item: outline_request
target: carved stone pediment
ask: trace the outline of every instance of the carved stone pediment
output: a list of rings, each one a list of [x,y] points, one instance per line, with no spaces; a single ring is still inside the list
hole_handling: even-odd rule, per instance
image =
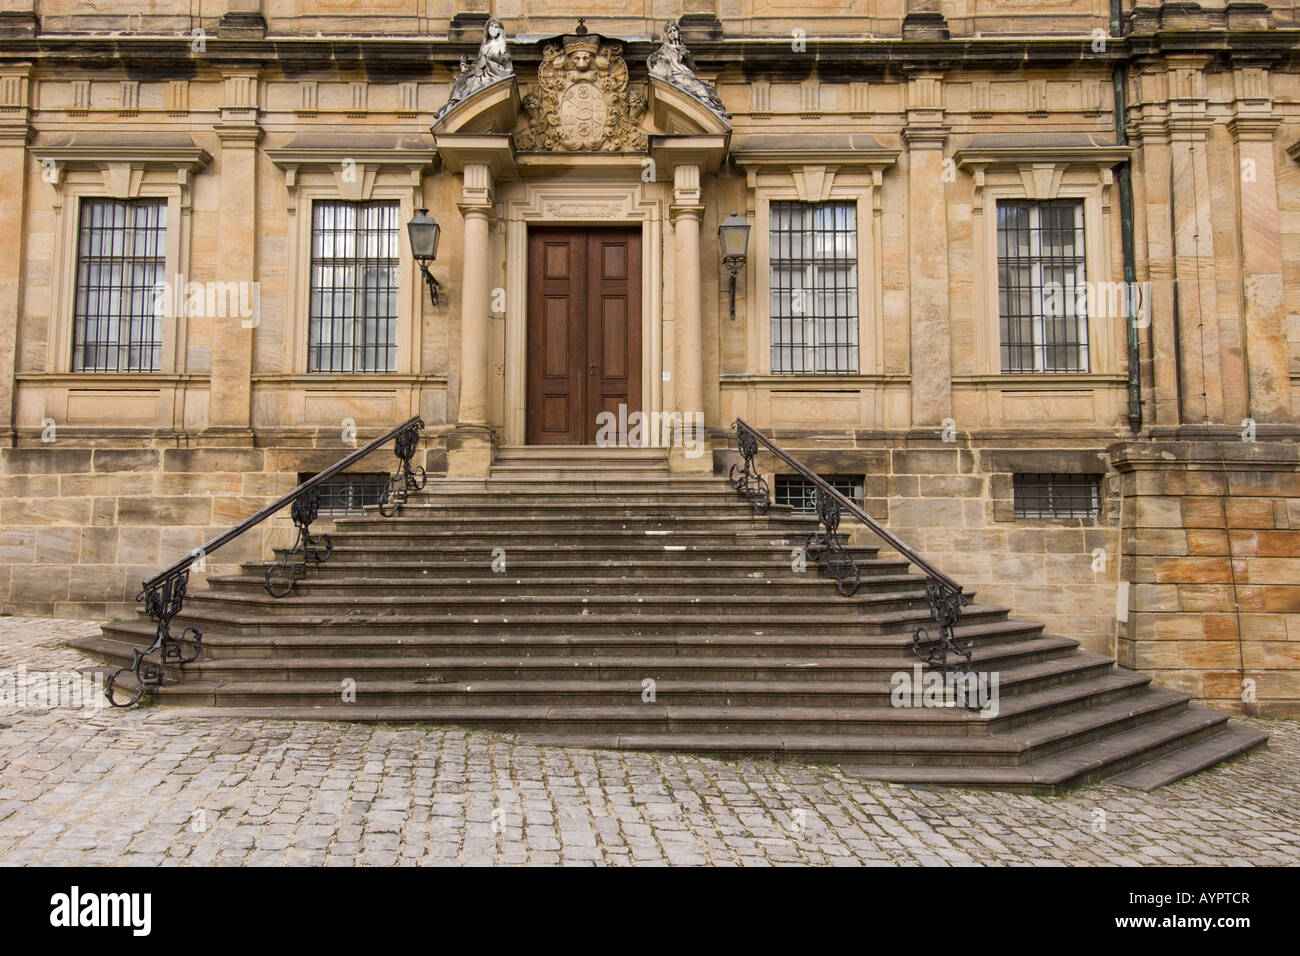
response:
[[[546,46],[538,72],[538,88],[522,100],[528,116],[528,128],[516,136],[517,147],[523,151],[614,152],[642,151],[647,148],[647,135],[637,127],[646,110],[647,98],[642,89],[629,89],[628,68],[622,56],[622,45],[600,36],[581,32]]]

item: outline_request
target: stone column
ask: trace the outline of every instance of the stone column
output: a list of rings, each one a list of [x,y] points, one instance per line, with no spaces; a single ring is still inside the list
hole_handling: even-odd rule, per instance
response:
[[[15,64],[0,74],[0,102],[8,115],[0,122],[0,213],[6,226],[0,233],[0,445],[14,445],[18,327],[22,311],[22,283],[26,229],[27,146],[34,132],[29,124],[29,108],[28,104],[30,64]]]
[[[463,173],[462,201],[457,205],[464,219],[463,269],[460,293],[461,300],[459,405],[457,429],[448,439],[448,474],[456,476],[486,476],[490,471],[492,456],[492,434],[488,421],[488,382],[490,314],[489,267],[491,252],[489,231],[493,198],[493,179],[489,165],[482,163],[466,163]]]
[[[257,279],[256,254],[257,222],[257,146],[263,133],[257,122],[257,75],[240,73],[225,77],[225,104],[222,109],[222,121],[213,128],[222,144],[219,162],[218,250],[215,282],[254,283]],[[251,383],[255,329],[252,320],[244,320],[235,309],[232,315],[210,317],[211,360],[208,437],[217,437],[224,443],[251,444]]]
[[[1229,127],[1237,141],[1238,167],[1241,173],[1240,208],[1243,295],[1250,416],[1260,422],[1277,423],[1291,421],[1292,411],[1288,343],[1286,338],[1279,209],[1273,138],[1281,120],[1274,117],[1267,87],[1267,70],[1252,67],[1237,70],[1237,112]]]
[[[908,199],[907,212],[910,321],[911,337],[911,418],[913,427],[940,426],[944,418],[951,417],[952,406],[947,221],[943,164],[947,127],[943,125],[942,79],[939,75],[919,74],[909,78],[907,90],[908,126],[902,131],[908,154]]]
[[[685,163],[674,166],[674,195],[670,210],[675,240],[675,299],[676,305],[675,378],[676,411],[680,411],[688,428],[696,421],[695,414],[703,414],[704,402],[702,379],[703,348],[701,301],[700,225],[703,212],[700,187],[701,169],[698,164]],[[707,455],[688,460],[680,447],[681,437],[675,435],[671,461],[674,469],[695,470],[712,467]]]

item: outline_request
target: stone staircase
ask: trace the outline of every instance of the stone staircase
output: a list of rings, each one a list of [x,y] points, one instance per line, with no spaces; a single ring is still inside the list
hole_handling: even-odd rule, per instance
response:
[[[333,556],[277,601],[262,588],[266,564],[250,564],[191,593],[171,630],[192,626],[203,631],[203,653],[197,662],[173,669],[154,697],[162,704],[219,708],[222,713],[285,718],[415,721],[504,731],[536,743],[840,763],[851,773],[872,779],[1052,793],[1106,777],[1148,790],[1260,745],[1266,737],[1077,645],[991,603],[966,607],[956,633],[961,645],[973,642],[975,670],[1000,675],[996,716],[958,707],[892,707],[891,677],[918,664],[910,651],[912,629],[930,620],[921,577],[904,561],[861,546],[853,549],[863,574],[859,593],[847,599],[811,565],[801,574],[791,558],[817,522],[776,508],[761,518],[719,478],[670,478],[662,450],[503,449],[489,480],[433,480],[391,520],[374,513],[336,520]],[[110,625],[74,646],[120,667],[154,638],[154,627],[145,617]]]

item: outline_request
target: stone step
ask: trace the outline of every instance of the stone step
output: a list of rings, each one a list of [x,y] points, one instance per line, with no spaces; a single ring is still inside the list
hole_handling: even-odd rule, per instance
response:
[[[283,681],[188,682],[161,687],[158,697],[179,705],[232,707],[275,706],[333,709],[343,719],[352,707],[385,708],[482,709],[495,728],[512,731],[534,730],[535,721],[575,720],[572,710],[596,709],[593,719],[628,729],[653,730],[684,709],[706,723],[697,732],[716,732],[720,713],[735,712],[750,726],[765,732],[793,731],[862,733],[919,732],[961,736],[986,735],[1028,720],[1072,713],[1083,707],[1095,708],[1142,691],[1149,681],[1137,675],[1114,673],[1073,675],[1072,680],[1036,681],[1031,667],[1023,686],[1010,674],[1006,691],[986,707],[893,707],[888,683],[719,681],[658,681],[655,702],[646,702],[641,681],[542,680],[538,679],[483,681],[471,683],[355,680],[347,687],[354,700],[345,700],[341,681],[316,681],[297,674]],[[502,708],[528,708],[534,716],[499,716]],[[795,714],[787,726],[785,714]]]
[[[1185,696],[1147,689],[1045,721],[1059,728],[1049,751],[1045,733],[1031,739],[1017,733],[960,734],[935,732],[944,725],[976,725],[982,720],[977,713],[944,709],[890,710],[890,716],[871,708],[721,707],[639,704],[634,707],[465,706],[415,707],[367,707],[360,703],[327,707],[237,707],[216,705],[210,713],[222,717],[332,720],[345,718],[352,721],[425,722],[517,733],[528,743],[633,750],[667,750],[705,753],[726,758],[757,757],[839,762],[856,775],[907,782],[913,769],[961,770],[951,781],[970,780],[979,786],[978,769],[1022,770],[1028,773],[997,775],[1004,780],[1019,781],[1035,792],[1056,792],[1056,782],[1037,783],[1049,763],[1062,778],[1081,777],[1129,762],[1140,762],[1188,738],[1211,734],[1224,717],[1187,708]],[[858,727],[883,727],[884,733],[857,732]]]
[[[327,615],[345,613],[367,616],[379,614],[400,614],[415,617],[445,615],[462,619],[487,615],[526,617],[540,620],[553,615],[584,616],[616,615],[661,618],[667,624],[674,615],[727,615],[755,608],[753,596],[733,593],[711,594],[590,595],[538,593],[526,587],[518,595],[495,595],[473,592],[458,594],[432,594],[414,586],[384,593],[360,588],[348,592],[320,593],[292,593],[278,599],[259,587],[245,591],[196,591],[184,603],[188,613],[216,607],[242,612],[292,616],[314,611]],[[843,598],[838,602],[841,613],[871,616],[926,607],[923,580],[917,576],[907,585],[894,588],[862,588],[853,598]],[[826,613],[826,596],[806,591],[791,595],[767,594],[760,604],[765,617],[773,619],[791,617],[800,619]]]
[[[910,636],[915,627],[932,626],[929,610],[921,605],[878,613],[780,614],[758,607],[720,619],[714,614],[675,613],[670,617],[622,612],[614,609],[584,614],[528,613],[522,608],[501,608],[477,613],[409,614],[378,610],[358,614],[355,608],[339,609],[338,613],[287,613],[266,614],[262,606],[243,608],[206,599],[198,592],[186,602],[185,610],[174,619],[173,627],[219,628],[229,631],[270,634],[309,631],[319,635],[396,634],[470,634],[482,641],[523,633],[565,636],[594,631],[622,633],[630,637],[695,635],[723,637],[745,632],[757,636],[776,631],[794,635],[837,637],[893,634]],[[962,619],[970,623],[1003,620],[1009,609],[990,605],[972,605],[964,610]]]
[[[789,549],[806,545],[808,531],[780,530],[720,533],[704,527],[632,532],[605,528],[585,529],[577,525],[566,528],[536,529],[501,523],[497,527],[468,530],[437,530],[392,524],[379,528],[360,529],[340,528],[332,535],[337,545],[352,547],[384,547],[398,543],[407,548],[434,548],[449,544],[464,547],[539,547],[555,550],[583,550],[619,548],[637,549],[638,542],[643,548],[662,549],[668,546],[733,553],[738,550]]]
[[[740,657],[522,657],[470,656],[401,658],[339,657],[253,658],[201,661],[168,672],[171,678],[215,682],[290,679],[291,674],[318,681],[340,681],[346,678],[371,681],[428,680],[435,677],[442,682],[471,682],[533,679],[542,680],[640,681],[646,678],[686,681],[800,681],[853,682],[879,685],[874,692],[890,693],[892,676],[901,672],[912,678],[917,661],[904,655],[877,660]],[[1047,637],[1008,645],[980,648],[972,657],[976,671],[998,671],[1001,680],[1039,680],[1109,670],[1114,664],[1109,658],[1084,652],[1074,653],[1078,643],[1064,638]],[[97,638],[100,657],[112,653],[118,661],[130,660],[129,647]]]
[[[617,562],[632,559],[647,563],[705,562],[734,563],[741,558],[753,568],[779,564],[789,568],[795,559],[794,549],[803,547],[803,539],[761,546],[750,542],[731,545],[714,539],[704,544],[687,543],[679,540],[651,542],[647,541],[601,543],[577,540],[560,545],[547,543],[520,544],[504,537],[476,542],[455,540],[415,543],[401,535],[395,534],[386,539],[360,543],[347,538],[336,539],[332,560],[321,567],[340,559],[373,563],[388,561],[412,562],[424,556],[430,559],[456,559],[479,564],[498,547],[505,548],[508,568],[523,561],[546,564],[580,557],[588,562]],[[873,560],[878,553],[874,548],[848,548],[855,562]]]
[[[492,577],[428,573],[428,569],[415,566],[404,576],[380,575],[385,569],[372,566],[370,576],[345,575],[332,564],[326,569],[314,572],[295,584],[292,594],[301,600],[317,596],[357,596],[392,595],[414,591],[431,596],[462,598],[469,593],[481,600],[498,599],[527,600],[529,595],[617,598],[626,601],[642,597],[679,596],[697,597],[742,596],[750,598],[814,596],[824,605],[826,581],[813,565],[810,573],[781,576],[757,573],[744,576],[632,578],[575,577],[571,578],[539,577],[515,578],[503,573]],[[924,579],[917,575],[874,573],[872,568],[864,569],[858,596],[869,594],[872,590],[899,591],[923,588]],[[264,573],[218,576],[208,576],[207,583],[212,594],[264,594]]]
[[[1192,774],[1266,745],[1269,736],[1264,732],[1246,725],[1227,723],[1220,732],[1206,737],[1198,742],[1182,746],[1158,758],[1108,778],[1107,783],[1149,792],[1175,782]]]
[[[538,461],[554,459],[571,459],[613,461],[626,461],[635,460],[668,462],[668,449],[663,447],[641,446],[605,446],[585,444],[510,445],[497,446],[494,462],[519,461]]]
[[[807,522],[812,527],[818,523],[814,516],[774,507],[764,515],[754,516],[752,507],[741,499],[699,500],[677,496],[670,500],[648,499],[641,501],[580,501],[556,500],[559,496],[542,497],[513,501],[506,507],[498,498],[458,496],[451,500],[420,498],[409,499],[392,518],[383,518],[376,507],[368,508],[364,517],[371,520],[396,521],[445,520],[449,519],[500,520],[505,516],[514,521],[542,518],[570,521],[671,518],[680,520],[711,521],[718,519],[741,520],[757,523],[776,519]],[[575,509],[580,509],[581,517],[575,516]],[[337,521],[351,521],[352,516]]]
[[[773,532],[783,535],[805,535],[819,531],[817,520],[795,516],[767,516],[756,518],[745,514],[661,515],[630,515],[624,516],[584,515],[576,521],[572,514],[535,516],[525,519],[499,510],[496,514],[477,517],[454,513],[446,517],[434,517],[401,513],[393,518],[362,516],[335,518],[335,533],[363,533],[396,530],[411,533],[443,532],[452,531],[468,534],[485,532],[500,533],[503,527],[539,533],[560,531],[567,534],[599,532],[633,535],[656,531],[669,531],[674,533],[758,536]]]
[[[684,556],[675,561],[548,559],[536,553],[525,556],[507,555],[506,570],[490,579],[481,577],[492,565],[491,551],[476,550],[461,560],[419,560],[406,552],[382,561],[378,553],[370,560],[349,560],[354,552],[336,549],[333,556],[322,565],[312,565],[306,578],[301,580],[295,590],[316,581],[419,578],[437,581],[472,581],[484,583],[529,579],[540,582],[559,579],[553,575],[571,573],[572,579],[612,585],[641,582],[654,587],[657,582],[690,580],[726,581],[738,586],[750,580],[769,580],[783,583],[805,581],[825,590],[826,582],[815,562],[809,562],[805,573],[791,570],[792,558],[784,552],[780,557],[748,557],[744,560]],[[918,575],[906,573],[907,561],[863,558],[856,560],[862,577],[877,582],[883,578],[914,580]],[[209,575],[208,583],[254,578],[259,584],[271,562],[244,563],[241,575]]]
[[[359,633],[335,633],[314,628],[284,629],[274,634],[242,633],[204,622],[204,661],[245,658],[370,657],[385,659],[479,655],[486,657],[560,656],[574,658],[599,657],[661,657],[668,660],[696,657],[778,657],[883,660],[911,663],[911,632],[871,634],[856,628],[846,635],[771,630],[749,634],[728,633],[713,635],[689,631],[683,634],[647,635],[611,628],[592,628],[586,632],[546,634],[525,628],[480,636],[471,629],[450,629],[450,633],[422,634],[399,630],[384,632],[359,628]],[[977,623],[964,619],[955,630],[956,641],[965,648],[1005,647],[1040,638],[1043,625],[1004,617]],[[101,630],[105,638],[133,647],[148,647],[155,638],[155,626],[142,615],[137,620],[103,624]],[[174,619],[172,633],[181,633],[181,617]]]
[[[527,734],[528,739],[624,749],[669,750],[848,763],[858,775],[905,782],[984,786],[1048,793],[1115,774],[1153,785],[1258,744],[1259,734],[1232,731],[1225,715],[1189,705],[1188,695],[1151,686],[1150,680],[990,603],[967,606],[956,629],[957,644],[972,651],[975,671],[997,677],[996,711],[926,704],[894,696],[898,674],[915,681],[921,670],[911,646],[918,627],[938,635],[923,594],[924,578],[862,528],[854,537],[863,584],[854,598],[842,598],[814,561],[796,573],[793,561],[818,522],[780,507],[761,517],[718,476],[668,476],[662,449],[502,448],[493,478],[433,480],[387,520],[373,510],[333,521],[334,553],[283,599],[272,599],[261,586],[268,562],[246,562],[239,574],[213,575],[206,592],[195,586],[171,629],[202,628],[205,654],[192,665],[167,667],[167,682],[154,695],[160,702],[259,717],[432,722]],[[155,625],[142,617],[104,625],[101,635],[76,642],[85,652],[120,667],[155,639]],[[355,681],[356,703],[342,701],[343,681]],[[499,548],[505,548],[506,572],[490,571]],[[654,678],[655,701],[642,701],[645,678]]]

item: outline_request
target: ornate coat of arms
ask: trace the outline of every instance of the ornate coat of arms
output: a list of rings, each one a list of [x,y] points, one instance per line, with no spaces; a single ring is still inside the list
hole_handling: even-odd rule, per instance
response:
[[[523,106],[529,116],[528,129],[517,136],[517,145],[523,151],[637,151],[646,149],[648,136],[636,126],[646,109],[646,97],[640,90],[628,90],[628,68],[621,55],[622,45],[594,35],[579,34],[563,37],[562,42],[546,46],[538,72],[539,89],[523,98]]]

